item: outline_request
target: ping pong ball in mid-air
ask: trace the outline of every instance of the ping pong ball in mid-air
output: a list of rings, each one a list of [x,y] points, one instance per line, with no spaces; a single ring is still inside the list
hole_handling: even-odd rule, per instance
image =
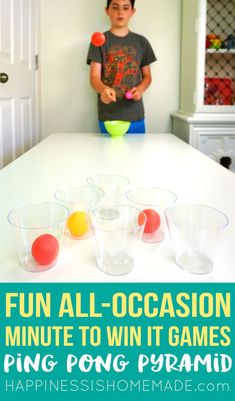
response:
[[[156,231],[159,227],[161,222],[159,214],[154,210],[152,209],[147,209],[143,210],[144,214],[147,216],[147,219],[144,230],[144,233],[152,233]],[[140,213],[138,221],[141,226],[141,221],[143,220],[142,215],[142,213]]]
[[[130,100],[134,97],[133,96],[131,91],[127,91],[125,94],[125,98],[128,100]]]
[[[36,262],[40,265],[44,266],[49,265],[56,261],[59,251],[59,244],[57,238],[50,234],[43,234],[36,238],[33,243],[31,249],[32,255]]]
[[[92,34],[91,41],[93,45],[98,47],[101,46],[105,43],[105,35],[101,32],[96,32]]]
[[[89,225],[87,216],[85,212],[81,211],[77,211],[73,213],[72,213],[68,219],[67,224],[67,226],[72,237],[81,237],[87,233],[89,229]]]

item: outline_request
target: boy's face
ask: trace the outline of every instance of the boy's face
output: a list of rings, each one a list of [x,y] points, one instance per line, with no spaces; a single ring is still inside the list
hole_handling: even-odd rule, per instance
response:
[[[133,15],[135,13],[135,9],[133,7],[132,9],[131,1],[129,0],[112,0],[108,8],[106,8],[106,12],[110,19],[112,27],[119,28],[127,27],[130,19]]]

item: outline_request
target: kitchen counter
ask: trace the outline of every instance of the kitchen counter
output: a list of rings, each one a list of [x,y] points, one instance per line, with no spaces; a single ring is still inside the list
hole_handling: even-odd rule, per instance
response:
[[[110,138],[100,134],[54,133],[0,171],[0,226],[1,230],[0,243],[0,282],[7,282],[235,282],[235,175],[171,134],[128,135],[122,138]],[[111,173],[125,175],[129,178],[131,187],[146,185],[161,187],[175,192],[179,202],[187,202],[200,203],[217,208],[224,212],[229,217],[229,226],[223,231],[212,274],[199,277],[183,271],[174,263],[172,246],[169,237],[162,244],[150,244],[141,242],[138,260],[131,273],[125,276],[117,277],[108,276],[99,270],[96,265],[93,247],[93,238],[77,241],[65,238],[58,262],[52,269],[41,273],[32,273],[24,271],[18,264],[13,234],[7,220],[7,216],[10,210],[24,203],[46,201],[54,201],[54,193],[60,186],[85,184],[87,176]]]

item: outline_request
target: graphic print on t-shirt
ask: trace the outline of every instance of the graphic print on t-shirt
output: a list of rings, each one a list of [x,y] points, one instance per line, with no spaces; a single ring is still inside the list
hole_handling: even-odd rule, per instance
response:
[[[138,73],[138,64],[136,60],[135,61],[136,52],[135,48],[131,46],[119,46],[117,45],[110,48],[107,52],[105,57],[104,70],[103,82],[107,85],[113,88],[116,92],[117,100],[123,98],[126,92],[136,85],[136,80]]]

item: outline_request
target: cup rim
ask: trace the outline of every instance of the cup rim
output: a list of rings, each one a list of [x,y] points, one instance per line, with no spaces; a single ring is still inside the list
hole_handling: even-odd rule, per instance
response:
[[[122,186],[129,185],[130,181],[130,179],[126,176],[119,174],[111,173],[107,174],[99,173],[101,174],[92,175],[87,177],[86,181],[88,184],[89,185],[93,185],[94,187],[94,184],[89,183],[89,180],[92,179],[100,177],[110,177],[121,178],[126,180],[126,183],[120,184],[118,184],[118,186]]]
[[[34,230],[51,229],[57,227],[62,223],[66,222],[68,218],[70,213],[69,208],[65,205],[61,203],[57,202],[47,201],[45,202],[35,202],[25,203],[16,207],[9,212],[7,216],[8,223],[13,227],[19,228],[25,230]],[[42,205],[56,205],[56,206],[64,209],[66,215],[65,216],[61,221],[56,224],[38,227],[30,227],[28,226],[15,224],[11,219],[13,214],[18,211],[28,206],[32,207],[33,206],[39,206]]]
[[[144,203],[131,199],[129,195],[131,194],[131,192],[138,190],[147,190],[151,189],[155,190],[159,190],[169,194],[173,196],[173,198],[170,203],[175,204],[175,203],[177,200],[177,196],[174,192],[164,188],[160,187],[152,186],[154,187],[145,186],[147,187],[139,186],[141,187],[137,187],[129,189],[125,194],[126,197],[129,201],[134,203],[138,205],[142,205],[144,207],[150,207],[148,206],[156,207],[160,207],[164,205],[162,203],[158,204],[157,202],[150,202]],[[167,205],[166,207],[168,207]]]
[[[124,204],[109,204],[111,205],[107,205],[107,208],[112,207],[124,207],[130,209],[135,210],[140,213],[143,214],[144,218],[145,221],[141,224],[138,224],[138,220],[136,224],[136,225],[129,229],[120,229],[117,231],[124,232],[129,232],[133,231],[133,228],[139,228],[144,227],[147,221],[147,216],[144,212],[144,211],[140,209],[130,205]],[[94,224],[93,219],[91,222],[92,227],[95,229],[105,232],[111,232],[111,230],[109,229],[101,228],[96,226],[98,225]],[[98,206],[91,211],[91,215],[93,215],[95,211],[96,211],[99,209],[105,208],[104,206]],[[105,220],[104,218],[103,220]]]
[[[103,198],[105,194],[104,190],[98,186],[91,184],[82,184],[80,185],[70,185],[59,188],[54,192],[54,197],[55,197],[57,201],[67,203],[77,203],[77,200],[71,200],[67,201],[58,197],[58,192],[60,191],[64,191],[64,192],[69,189],[80,189],[84,188],[89,189],[93,188],[94,189],[98,189],[100,193],[99,200]]]
[[[169,215],[169,213],[173,208],[182,207],[180,206],[187,207],[195,207],[207,209],[217,213],[218,215],[223,216],[224,220],[224,221],[223,225],[222,223],[220,229],[223,229],[227,227],[229,223],[229,220],[226,214],[220,210],[214,207],[211,207],[211,206],[199,203],[178,203],[176,204],[166,208],[165,213],[164,211],[166,219],[172,223],[173,224],[183,228],[188,228],[188,225],[176,223],[173,218]],[[218,228],[210,227],[206,227],[204,228],[211,231],[215,230],[218,230]]]

